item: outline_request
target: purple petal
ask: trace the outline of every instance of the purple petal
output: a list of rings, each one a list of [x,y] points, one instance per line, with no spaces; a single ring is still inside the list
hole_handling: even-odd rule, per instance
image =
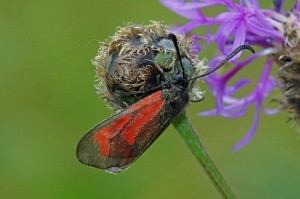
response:
[[[203,20],[194,20],[192,21],[191,21],[185,24],[186,25],[179,26],[172,28],[171,27],[171,32],[176,33],[187,33],[196,28],[200,26],[210,25],[210,21],[208,19],[207,21]]]
[[[175,27],[176,28],[171,28],[171,30],[170,31],[174,33],[187,33],[196,28],[200,26],[204,25],[204,22],[194,20],[192,21],[191,21],[184,25]]]
[[[216,109],[211,109],[213,110],[204,111],[198,114],[198,116],[214,116],[218,115],[218,113]]]
[[[193,52],[197,55],[198,55],[198,53],[204,49],[204,46],[198,44],[198,41],[202,41],[211,42],[209,41],[213,40],[213,38],[209,36],[208,37],[204,37],[196,35],[193,35],[192,38],[192,43],[191,47]]]
[[[226,95],[230,95],[230,96],[234,94],[239,90],[250,83],[251,81],[247,79],[242,79],[238,80],[233,86],[228,86],[226,89],[225,93]]]
[[[216,2],[210,1],[212,2],[192,2],[186,3],[185,1],[181,0],[160,0],[161,4],[163,4],[163,5],[177,14],[188,19],[194,20],[199,19],[203,19],[203,17],[205,17],[200,11],[199,13],[199,8],[216,5],[218,3]]]
[[[270,23],[268,22],[260,9],[255,9],[255,12],[256,18],[259,22],[262,27],[264,27],[264,29],[268,29],[272,30],[274,29]]]
[[[275,109],[269,109],[263,108],[263,112],[268,115],[274,115],[278,113],[279,112],[279,108]]]
[[[254,33],[259,37],[269,38],[268,37],[281,41],[279,40],[282,40],[283,36],[278,32],[274,29],[270,30],[271,29],[266,29],[261,26],[261,24],[256,24],[259,22],[256,20],[248,20],[247,23],[247,27],[251,32],[254,31],[253,33]]]
[[[241,100],[243,101],[237,102],[235,103],[227,106],[223,108],[223,112],[220,112],[220,116],[221,115],[228,118],[238,118],[242,117],[246,113],[248,104],[246,100]]]
[[[234,21],[240,17],[240,13],[236,12],[224,12],[219,14],[215,17],[214,18],[214,23],[220,24],[225,23],[229,23],[229,21]]]
[[[255,110],[254,119],[254,120],[249,131],[248,132],[238,143],[238,144],[235,145],[233,149],[233,152],[235,152],[239,150],[249,142],[252,138],[256,131],[258,125],[259,119],[260,114],[259,116],[260,111],[259,108],[261,107],[257,106]]]
[[[245,40],[246,34],[245,24],[242,22],[240,23],[239,23],[237,27],[235,36],[233,45],[232,45],[230,49],[227,50],[231,52],[239,46],[243,44],[245,44]],[[232,60],[234,60],[240,57],[242,53],[241,51],[240,53],[239,53],[232,58]]]
[[[268,78],[272,64],[272,59],[270,56],[266,61],[265,67],[260,79],[257,90],[253,93],[256,93],[256,99],[255,97],[256,103],[255,113],[254,116],[254,120],[249,131],[246,135],[233,149],[234,152],[238,150],[248,143],[252,138],[255,133],[258,124],[259,118],[260,109],[262,108],[262,103],[266,87],[268,90],[267,81],[269,80]]]
[[[282,9],[284,1],[285,0],[273,0],[273,3],[275,7],[275,11],[281,13],[282,13]]]
[[[297,0],[295,8],[297,12],[298,11],[299,12],[300,10],[300,0]],[[298,14],[299,14],[299,13],[298,13]]]
[[[265,86],[264,84],[264,89],[263,96],[264,98],[267,97],[274,88],[276,85],[276,80],[272,77],[270,75],[266,81]],[[267,73],[266,75],[268,75]]]
[[[199,113],[198,116],[212,116],[221,115],[228,118],[237,118],[241,117],[246,113],[247,109],[247,104],[245,100],[241,100],[241,101],[227,106],[223,108],[223,111],[222,111],[215,109],[210,110]]]
[[[246,79],[241,79],[232,86],[226,86],[225,88],[224,97],[223,95],[223,100],[225,104],[234,104],[240,102],[240,101],[245,98],[241,98],[233,97],[234,94],[243,87],[249,84],[250,82],[250,80]]]
[[[220,51],[226,55],[228,54],[228,52],[225,48],[225,45],[227,40],[231,34],[233,30],[238,24],[238,22],[236,21],[230,21],[230,23],[225,23],[221,25],[220,26],[216,34],[216,42]]]
[[[259,3],[255,0],[244,0],[244,1],[249,9],[250,8],[257,10],[255,9],[259,9]]]

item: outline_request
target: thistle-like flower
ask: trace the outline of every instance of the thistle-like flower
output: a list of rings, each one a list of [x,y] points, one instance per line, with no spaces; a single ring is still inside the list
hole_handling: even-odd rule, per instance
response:
[[[173,31],[187,33],[199,27],[207,27],[207,35],[195,35],[194,40],[194,49],[200,51],[206,47],[197,44],[198,41],[206,41],[206,45],[210,45],[213,42],[217,44],[220,55],[209,62],[209,67],[214,67],[227,55],[239,45],[244,44],[255,46],[259,49],[257,53],[241,61],[238,54],[231,62],[233,66],[230,71],[225,74],[214,73],[205,79],[216,99],[216,108],[199,114],[202,116],[220,115],[225,117],[236,118],[243,116],[250,105],[255,105],[254,119],[250,129],[246,136],[232,149],[235,151],[247,144],[253,136],[258,126],[261,111],[269,115],[276,114],[279,109],[268,109],[263,106],[264,101],[277,84],[282,92],[282,98],[279,107],[286,110],[291,114],[290,118],[299,123],[300,119],[300,15],[300,0],[297,0],[293,8],[284,13],[282,9],[285,0],[273,0],[273,8],[269,9],[261,8],[257,0],[240,0],[239,4],[232,0],[203,0],[187,2],[180,0],[160,0],[163,5],[179,15],[190,21],[184,25],[174,28]],[[244,97],[238,98],[234,96],[236,92],[250,83],[250,79],[240,79],[231,86],[227,84],[237,73],[246,67],[251,65],[253,61],[264,56],[266,60],[259,79],[254,89]],[[215,16],[206,16],[203,11],[208,7],[222,7],[227,10]],[[278,82],[269,74],[275,62],[279,64],[278,72],[279,76]],[[217,32],[212,32],[212,27],[217,27]]]
[[[97,74],[97,83],[96,87],[99,95],[108,102],[111,107],[116,111],[124,109],[143,98],[156,91],[159,86],[171,76],[178,72],[176,69],[180,64],[173,41],[169,37],[169,27],[159,22],[152,21],[151,25],[144,25],[129,23],[123,27],[119,27],[116,33],[112,36],[110,40],[100,43],[98,54],[94,59],[92,63],[96,66]],[[191,39],[182,34],[176,34],[181,54],[181,60],[186,67],[184,72],[188,79],[203,73],[206,68],[203,61],[199,61],[196,55],[191,52]],[[189,95],[191,100],[196,100],[203,99],[202,94],[204,93],[198,87],[194,80],[189,88]]]

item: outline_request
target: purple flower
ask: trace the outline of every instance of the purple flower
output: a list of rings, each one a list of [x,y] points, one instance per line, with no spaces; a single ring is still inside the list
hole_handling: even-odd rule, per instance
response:
[[[285,30],[285,24],[288,22],[295,24],[299,23],[300,0],[297,1],[293,9],[287,14],[283,13],[282,8],[284,0],[273,0],[274,7],[270,9],[261,8],[257,0],[240,0],[239,4],[231,0],[193,0],[189,2],[182,0],[160,0],[161,3],[169,9],[188,20],[186,24],[172,29],[174,32],[185,33],[189,32],[199,27],[205,27],[207,31],[205,35],[196,35],[194,38],[194,43],[193,47],[195,51],[202,51],[207,46],[214,42],[217,45],[220,55],[209,62],[209,66],[213,68],[239,45],[246,44],[254,46],[258,49],[257,53],[243,60],[240,59],[241,53],[235,56],[230,62],[233,66],[230,71],[225,74],[214,73],[204,78],[216,100],[216,108],[199,114],[201,116],[209,116],[220,115],[225,117],[236,118],[242,117],[246,112],[249,106],[255,106],[254,118],[250,129],[246,135],[232,150],[237,151],[251,140],[257,128],[261,111],[268,115],[276,114],[279,109],[268,109],[263,106],[264,101],[276,85],[276,80],[270,75],[270,71],[273,65],[274,59],[271,55],[278,53],[278,46],[284,45],[288,41]],[[246,86],[251,82],[249,79],[240,79],[230,86],[228,84],[236,74],[249,65],[255,60],[266,56],[266,60],[259,79],[254,89],[249,93],[243,97],[234,97],[237,91]],[[227,10],[215,16],[206,16],[203,11],[208,7],[213,7],[215,6],[222,7]],[[206,42],[205,46],[201,46],[197,44],[199,41]],[[216,31],[212,33],[212,27],[217,27]]]

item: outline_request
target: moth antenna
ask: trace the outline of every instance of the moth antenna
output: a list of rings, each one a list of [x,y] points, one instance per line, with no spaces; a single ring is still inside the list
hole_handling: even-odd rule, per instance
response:
[[[184,69],[180,54],[179,48],[178,46],[178,42],[176,36],[173,34],[171,33],[167,36],[172,39],[175,47],[177,56],[179,59],[180,64],[182,69],[183,77],[185,79],[186,79],[185,72],[184,74]]]
[[[255,53],[255,51],[251,46],[247,45],[241,45],[238,47],[222,61],[218,66],[207,72],[198,76],[194,77],[189,80],[189,82],[195,79],[202,77],[204,77],[214,72],[220,68],[226,63],[233,57],[241,51],[246,49],[252,52],[253,53]]]

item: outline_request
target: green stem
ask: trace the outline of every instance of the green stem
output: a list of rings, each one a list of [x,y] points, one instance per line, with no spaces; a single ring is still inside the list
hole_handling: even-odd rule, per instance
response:
[[[174,118],[173,125],[175,128],[180,134],[192,152],[196,158],[201,164],[205,170],[205,171],[210,178],[210,179],[218,190],[224,199],[235,199],[236,197],[222,176],[213,162],[208,155],[193,128],[187,117],[185,112],[181,112],[175,119]]]

